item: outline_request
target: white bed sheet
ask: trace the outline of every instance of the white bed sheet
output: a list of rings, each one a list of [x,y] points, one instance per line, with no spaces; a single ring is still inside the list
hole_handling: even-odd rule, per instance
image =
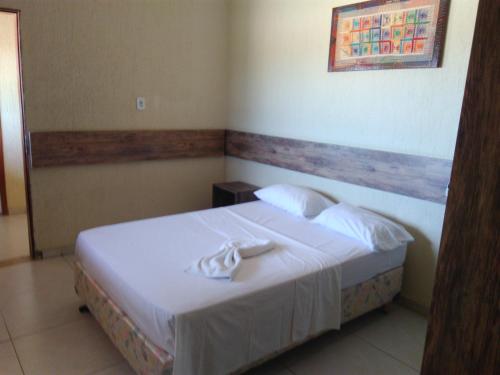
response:
[[[368,280],[378,275],[403,265],[406,258],[407,246],[403,245],[397,249],[385,252],[373,251],[360,242],[313,223],[309,220],[301,217],[291,215],[262,201],[253,202],[237,205],[230,207],[233,211],[246,218],[308,245],[334,253],[341,264],[341,288],[345,289]]]
[[[387,253],[373,253],[360,243],[277,209],[263,202],[253,202],[231,207],[170,216],[102,227],[83,232],[79,235],[76,246],[77,257],[87,271],[136,324],[155,344],[176,356],[174,372],[197,373],[196,368],[212,368],[214,373],[257,359],[269,352],[287,345],[289,340],[297,341],[315,332],[338,327],[340,323],[340,289],[361,282],[389,269],[399,266],[404,260],[405,249]],[[216,251],[224,240],[235,238],[253,237],[268,238],[279,244],[276,250],[257,258],[246,260],[233,282],[221,282],[187,274],[183,271],[193,260]],[[207,337],[196,336],[202,331],[207,331],[208,321],[217,323],[208,331],[212,346],[217,347],[218,323],[233,326],[232,346],[236,348],[243,339],[237,332],[246,337],[245,330],[253,330],[252,347],[243,358],[237,358],[241,348],[229,357],[234,359],[232,363],[209,363],[214,358],[221,358],[207,350]],[[240,324],[246,317],[237,313],[249,309],[253,311],[250,321]],[[290,339],[286,322],[295,325]],[[230,338],[221,334],[219,343],[226,343]],[[192,365],[193,358],[200,358],[194,369],[186,367]],[[289,306],[293,300],[301,305]],[[190,356],[185,353],[187,347],[192,352]],[[183,342],[188,336],[191,342]]]

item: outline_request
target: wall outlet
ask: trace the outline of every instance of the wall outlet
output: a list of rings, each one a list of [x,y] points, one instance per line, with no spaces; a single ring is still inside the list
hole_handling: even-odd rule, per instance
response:
[[[146,107],[146,101],[144,97],[137,97],[136,102],[136,107],[138,111],[144,111]]]

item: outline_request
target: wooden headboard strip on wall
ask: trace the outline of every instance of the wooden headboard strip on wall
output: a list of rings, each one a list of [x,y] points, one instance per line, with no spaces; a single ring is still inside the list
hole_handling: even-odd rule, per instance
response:
[[[450,180],[452,162],[448,160],[396,153],[357,148],[277,137],[227,130],[225,150],[226,155],[327,178],[430,201],[444,204],[446,200],[446,190]]]
[[[446,192],[451,172],[451,161],[440,159],[306,141],[227,130],[139,130],[135,131],[81,131],[59,132],[30,132],[31,144],[31,168],[156,160],[203,157],[230,156],[318,176],[439,203],[446,203]]]
[[[31,168],[108,163],[186,158],[224,156],[224,130],[139,130],[135,131],[81,131],[59,132],[30,132],[31,146]]]

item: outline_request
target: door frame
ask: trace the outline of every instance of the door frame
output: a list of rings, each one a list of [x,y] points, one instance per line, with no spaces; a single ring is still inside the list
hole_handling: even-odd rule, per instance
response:
[[[490,50],[490,46],[498,45],[500,41],[500,27],[497,19],[500,8],[499,0],[479,0],[477,16],[454,158],[449,197],[447,203],[437,267],[431,309],[421,373],[425,375],[445,373],[467,375],[483,374],[481,375],[498,374],[500,341],[500,327],[498,315],[498,306],[500,291],[500,262],[498,222],[500,203],[498,188],[500,181],[498,164],[500,151],[498,144],[500,133],[498,125],[500,120],[500,93],[498,89],[500,54]]]
[[[9,212],[7,198],[6,184],[5,169],[4,161],[3,144],[2,129],[1,118],[0,120],[0,192],[1,216],[9,215]]]
[[[0,8],[0,12],[11,13],[16,15],[18,56],[19,87],[19,91],[21,112],[23,149],[23,163],[24,169],[26,205],[28,225],[28,233],[30,253],[30,256],[33,260],[41,255],[36,251],[33,227],[32,201],[31,196],[30,171],[30,160],[31,155],[30,148],[30,139],[28,129],[26,125],[23,77],[22,54],[21,27],[21,22],[20,18],[21,14],[21,10],[17,9],[5,8]],[[3,155],[3,150],[0,145],[0,151],[2,151],[0,158],[1,164],[0,163],[1,170],[0,174],[4,174]],[[4,195],[6,201],[6,190],[2,196],[2,197],[3,200]],[[6,203],[7,211],[8,213],[8,207]],[[0,142],[1,140],[1,132],[0,134]]]

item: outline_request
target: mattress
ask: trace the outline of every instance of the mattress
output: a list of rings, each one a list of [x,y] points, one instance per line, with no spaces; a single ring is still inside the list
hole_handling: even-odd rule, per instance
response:
[[[336,268],[341,288],[352,286],[393,268],[401,266],[405,259],[406,248],[382,253],[369,251],[363,244],[322,227],[303,218],[296,217],[261,201],[229,207],[144,220],[97,228],[82,232],[77,239],[76,254],[79,261],[88,273],[157,346],[171,353],[175,353],[175,342],[176,316],[183,313],[211,308],[262,290],[271,291],[273,287],[290,280],[290,272],[286,272],[292,262],[295,268],[292,273],[305,274],[311,270]],[[274,267],[279,271],[271,272],[264,267],[266,260],[265,256],[245,261],[234,282],[224,284],[220,281],[210,280],[186,274],[183,269],[200,256],[214,253],[225,239],[248,236],[269,237],[285,248],[276,250]],[[278,299],[279,288],[274,288],[274,294],[265,292],[265,298],[274,303]],[[197,290],[196,298],[189,294]]]

